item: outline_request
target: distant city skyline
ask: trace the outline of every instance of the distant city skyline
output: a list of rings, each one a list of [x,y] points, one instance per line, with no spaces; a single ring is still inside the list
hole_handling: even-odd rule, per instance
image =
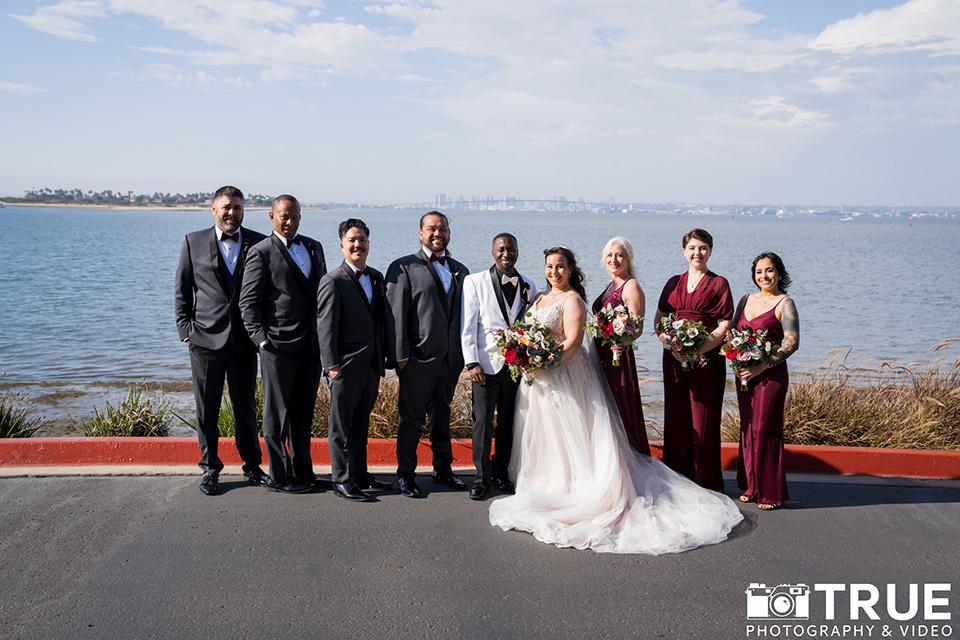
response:
[[[404,203],[444,195],[498,194],[537,199],[542,193],[598,203],[621,202],[791,203],[950,207],[960,205],[960,109],[960,4],[955,0],[650,0],[563,1],[353,0],[7,0],[0,15],[0,54],[6,62],[0,73],[0,118],[5,124],[0,162],[0,196],[22,197],[24,190],[44,188],[129,189],[140,192],[207,192],[227,183],[252,193],[292,193],[306,202]]]

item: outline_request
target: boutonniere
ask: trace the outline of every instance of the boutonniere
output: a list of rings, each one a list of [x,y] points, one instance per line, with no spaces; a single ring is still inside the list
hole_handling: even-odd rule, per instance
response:
[[[462,269],[458,267],[454,269],[453,274],[454,278],[457,278],[462,275]]]

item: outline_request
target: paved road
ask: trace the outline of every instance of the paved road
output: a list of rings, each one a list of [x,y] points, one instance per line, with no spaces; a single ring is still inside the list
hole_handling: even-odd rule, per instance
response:
[[[762,514],[752,505],[742,507],[746,519],[725,543],[670,557],[618,556],[549,547],[520,532],[502,532],[488,525],[486,504],[470,502],[464,494],[420,483],[429,493],[419,502],[388,492],[376,503],[353,504],[324,492],[295,496],[281,495],[242,483],[240,477],[223,477],[223,495],[205,498],[197,489],[197,476],[0,478],[0,638],[261,638],[654,638],[705,639],[758,637],[747,625],[745,588],[751,583],[894,583],[906,593],[908,583],[957,583],[960,566],[960,489],[792,482],[790,508]],[[960,637],[960,589],[954,584],[946,606],[954,637]],[[852,624],[843,598],[839,595],[836,624]],[[811,621],[824,620],[822,603],[811,598]],[[852,628],[837,634],[800,637],[854,637]],[[878,627],[857,637],[882,637]],[[729,480],[727,494],[738,495]],[[890,638],[912,637],[896,631]]]

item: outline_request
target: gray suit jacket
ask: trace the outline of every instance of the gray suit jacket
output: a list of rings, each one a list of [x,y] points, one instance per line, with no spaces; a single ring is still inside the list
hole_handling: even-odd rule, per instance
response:
[[[238,304],[249,248],[265,239],[265,235],[241,226],[241,252],[234,274],[229,273],[218,248],[215,227],[186,234],[181,250],[175,281],[175,300],[176,322],[181,341],[187,340],[200,347],[213,350],[220,349],[230,344],[239,351],[256,351],[256,346],[250,340],[243,326]]]
[[[278,350],[288,352],[307,350],[314,354],[319,353],[316,329],[317,291],[319,281],[326,272],[323,250],[319,242],[301,235],[301,241],[310,255],[312,266],[310,277],[305,277],[287,250],[285,245],[274,233],[249,250],[239,302],[239,306],[244,325],[252,341],[258,345],[265,340]]]
[[[394,363],[413,357],[420,363],[446,359],[451,370],[460,372],[464,365],[460,339],[460,322],[463,281],[469,272],[465,266],[452,258],[447,259],[454,278],[449,294],[445,293],[440,278],[422,249],[417,253],[397,259],[389,267],[386,276],[386,299],[387,303],[386,324],[388,359]]]
[[[320,346],[321,359],[326,369],[335,366],[340,366],[339,376],[356,374],[366,377],[372,361],[381,376],[385,373],[385,348],[384,301],[385,291],[383,274],[374,269],[370,268],[370,278],[373,292],[372,303],[368,300],[352,268],[345,261],[340,267],[328,273],[321,279],[318,292],[318,313],[317,328]]]

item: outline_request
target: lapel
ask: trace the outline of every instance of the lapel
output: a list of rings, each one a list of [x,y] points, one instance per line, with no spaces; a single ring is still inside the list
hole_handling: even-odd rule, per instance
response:
[[[242,276],[245,263],[248,252],[252,244],[248,234],[245,229],[241,225],[241,239],[240,254],[238,260],[237,266],[234,273],[234,278],[236,283],[242,282]],[[234,297],[239,294],[240,287],[236,285],[234,287]]]
[[[450,306],[450,298],[445,291],[441,280],[433,265],[423,249],[416,254],[426,265],[430,274],[434,280],[437,291],[447,318],[451,317]],[[454,277],[451,286],[450,293],[453,294],[456,284],[456,277]],[[451,274],[454,272],[451,264]]]
[[[271,233],[271,238],[275,246],[280,252],[286,262],[296,284],[305,297],[309,299],[309,285],[307,280],[300,268],[290,255],[285,245],[275,233]]]
[[[355,287],[361,299],[369,312],[373,315],[373,308],[364,291],[353,268],[345,261],[341,265],[340,269],[346,273],[348,277]],[[373,292],[373,297],[375,302],[376,296],[376,288],[374,285],[374,276],[372,272],[370,275],[371,283],[371,288]]]
[[[219,250],[216,229],[214,226],[209,236],[209,241],[208,245],[210,253],[209,258],[209,264],[215,275],[224,293],[229,297],[233,294],[224,276],[221,266],[225,267]]]
[[[489,271],[491,280],[494,290],[494,294],[500,309],[503,318],[508,327],[511,323],[510,322],[508,310],[506,307],[504,297],[502,290],[502,282],[500,277],[500,273],[494,264]],[[518,295],[520,292],[518,286]]]

